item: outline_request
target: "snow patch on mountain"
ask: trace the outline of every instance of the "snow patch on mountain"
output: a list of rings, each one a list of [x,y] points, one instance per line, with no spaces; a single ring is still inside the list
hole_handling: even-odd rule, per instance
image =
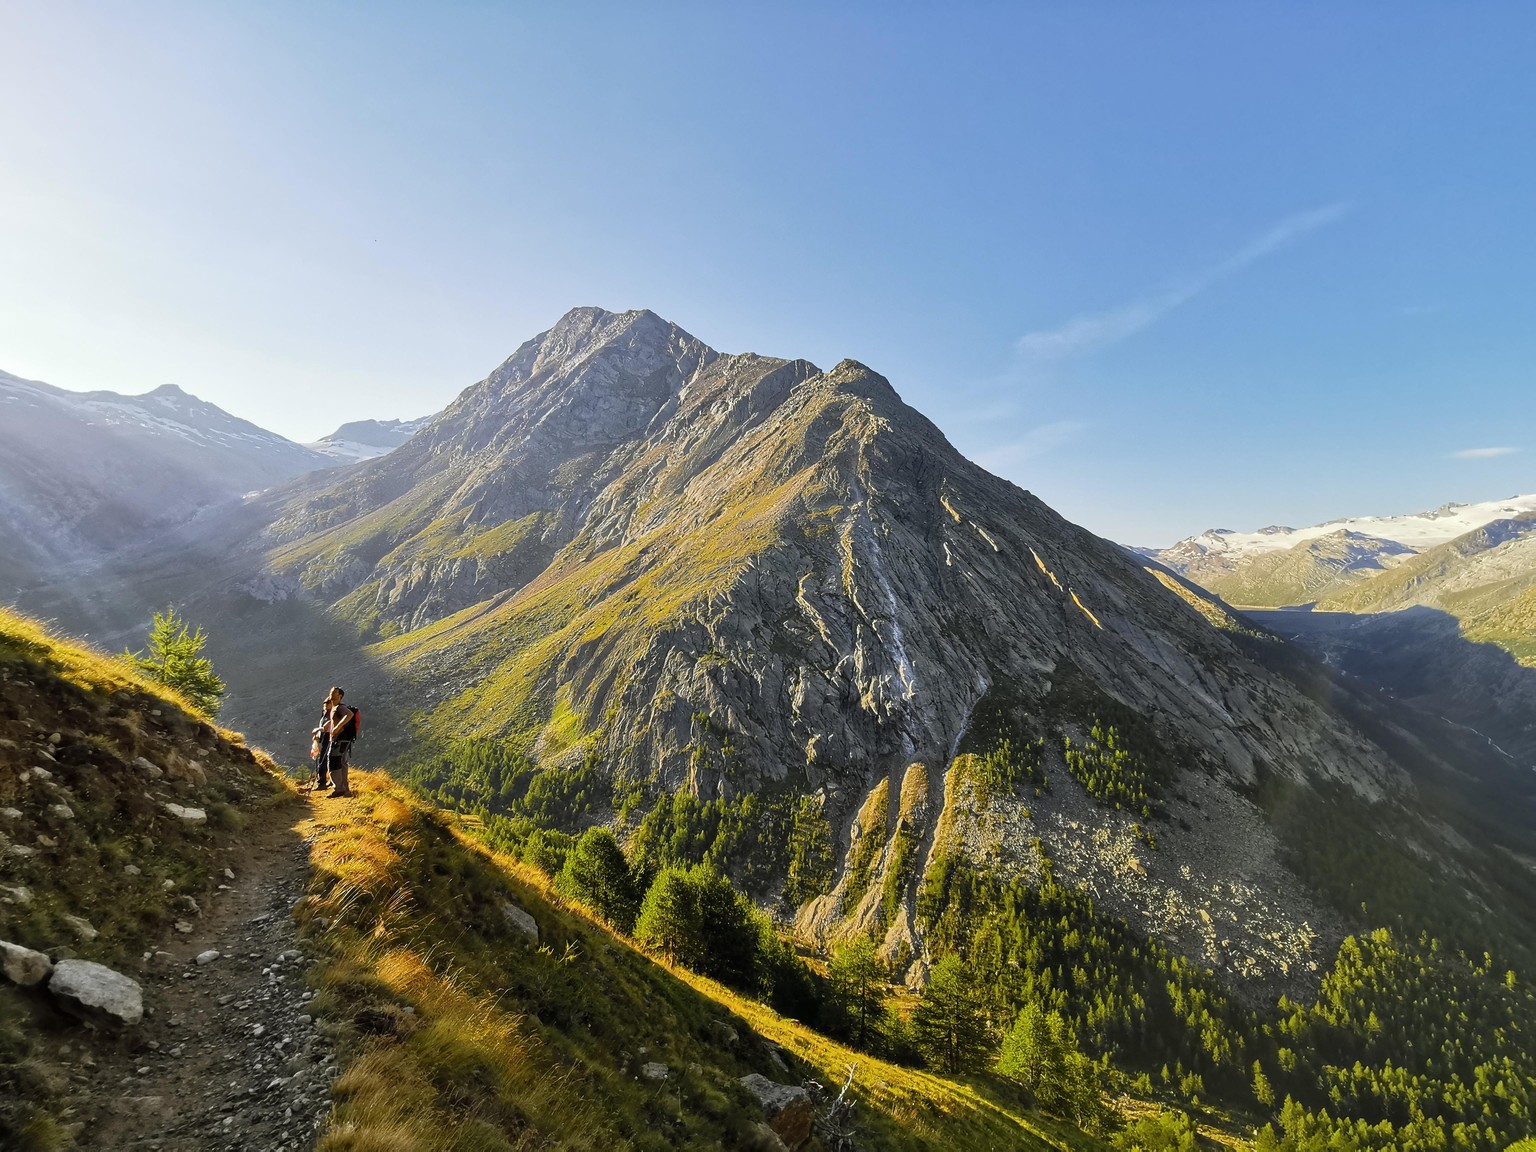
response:
[[[412,420],[364,420],[345,423],[334,432],[318,441],[307,444],[308,448],[338,460],[351,462],[372,459],[386,454],[402,444],[436,418],[436,414]]]
[[[1345,530],[1390,541],[1418,550],[1434,547],[1499,520],[1536,511],[1536,493],[1471,504],[1449,503],[1429,511],[1396,516],[1370,516],[1345,518],[1299,529],[1282,526],[1273,526],[1246,532],[1215,528],[1185,539],[1165,550],[1145,550],[1148,555],[1219,553],[1233,560],[1284,549]]]

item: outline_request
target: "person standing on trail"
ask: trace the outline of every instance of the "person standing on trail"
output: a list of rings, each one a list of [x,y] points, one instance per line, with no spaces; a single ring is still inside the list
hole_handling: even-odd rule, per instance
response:
[[[318,725],[312,730],[311,759],[314,767],[315,777],[311,785],[312,791],[322,791],[332,787],[328,769],[329,741],[326,731],[328,723],[332,697],[328,695],[322,700],[322,709]]]
[[[319,771],[322,783],[316,787],[322,787],[327,772],[334,786],[332,798],[351,796],[348,779],[350,751],[357,735],[358,723],[357,712],[343,703],[344,691],[339,687],[332,687],[326,698],[321,727],[321,764]]]

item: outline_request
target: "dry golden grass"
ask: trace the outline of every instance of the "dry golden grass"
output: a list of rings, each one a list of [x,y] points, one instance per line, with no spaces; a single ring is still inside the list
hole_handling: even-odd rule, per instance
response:
[[[317,932],[330,955],[318,978],[320,1008],[340,1017],[361,998],[374,1009],[373,1034],[355,1039],[355,1057],[335,1086],[336,1103],[331,1125],[317,1147],[325,1151],[375,1149],[512,1149],[549,1146],[551,1134],[560,1133],[556,1146],[573,1149],[596,1148],[604,1123],[591,1101],[570,1090],[568,1078],[515,1008],[503,1004],[478,978],[456,967],[436,922],[452,925],[455,908],[420,908],[423,845],[414,825],[429,815],[380,777],[354,770],[352,802],[311,800],[311,816],[296,827],[310,842],[317,883],[300,911],[301,921]]]
[[[107,694],[127,689],[159,697],[174,707],[195,713],[196,709],[187,700],[168,688],[143,676],[125,661],[86,646],[59,634],[41,622],[0,607],[0,642],[49,663],[61,678],[87,691]]]
[[[158,698],[171,707],[200,719],[204,716],[191,701],[171,688],[143,675],[126,660],[90,647],[73,638],[60,634],[45,623],[0,607],[0,645],[44,662],[62,679],[85,691],[107,695],[126,690]],[[209,723],[219,736],[237,747],[244,747],[246,742],[242,733]],[[269,771],[277,771],[276,763],[262,749],[252,748],[259,762]]]

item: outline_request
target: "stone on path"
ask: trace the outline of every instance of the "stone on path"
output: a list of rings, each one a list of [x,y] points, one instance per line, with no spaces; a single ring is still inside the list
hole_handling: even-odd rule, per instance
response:
[[[206,810],[199,808],[187,807],[167,801],[164,805],[165,810],[174,816],[190,824],[197,825],[205,824],[207,820]]]
[[[198,954],[195,960],[196,964],[203,966],[211,963],[219,959],[222,954],[217,950],[211,949]]]
[[[641,1078],[650,1082],[661,1082],[668,1079],[670,1071],[666,1064],[658,1062],[648,1062],[641,1067],[640,1074]]]
[[[162,769],[142,756],[137,758],[133,762],[134,766],[138,768],[152,779],[160,779],[164,774]]]
[[[60,920],[79,936],[83,940],[87,942],[95,940],[100,933],[88,919],[77,916],[66,914],[60,916]]]
[[[8,942],[0,941],[0,968],[6,979],[22,987],[33,987],[46,981],[53,971],[53,963],[45,954]]]
[[[137,1023],[143,1016],[142,989],[136,981],[103,965],[91,961],[69,959],[58,961],[47,988],[65,1010],[91,1025],[123,1026]]]

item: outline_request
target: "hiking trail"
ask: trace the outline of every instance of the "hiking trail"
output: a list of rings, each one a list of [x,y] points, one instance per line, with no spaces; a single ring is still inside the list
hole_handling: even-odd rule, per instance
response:
[[[291,797],[252,817],[225,877],[187,933],[174,932],[161,943],[142,982],[146,1013],[141,1025],[121,1036],[61,1042],[60,1059],[70,1065],[75,1086],[64,1119],[79,1128],[77,1140],[83,1147],[177,1152],[214,1149],[277,1152],[309,1148],[316,1142],[331,1108],[330,1084],[337,1074],[334,1052],[304,1009],[312,995],[305,978],[310,962],[301,947],[291,909],[304,896],[310,868],[308,846],[294,827],[310,809],[333,801]]]

